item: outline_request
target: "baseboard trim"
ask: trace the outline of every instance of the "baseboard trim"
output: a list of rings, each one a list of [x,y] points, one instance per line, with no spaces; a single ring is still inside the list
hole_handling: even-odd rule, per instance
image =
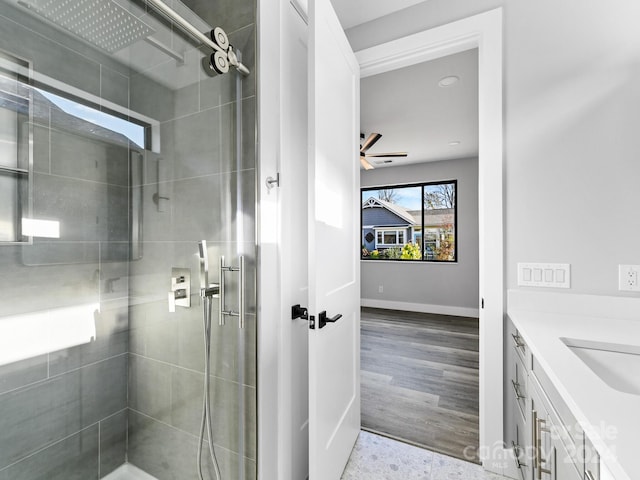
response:
[[[479,316],[479,309],[452,306],[414,303],[361,298],[361,306],[366,307],[406,311],[447,315],[478,318]]]

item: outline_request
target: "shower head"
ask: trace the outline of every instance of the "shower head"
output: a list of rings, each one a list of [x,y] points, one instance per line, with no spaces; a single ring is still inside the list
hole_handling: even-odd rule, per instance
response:
[[[201,291],[205,291],[209,287],[208,278],[208,254],[207,249],[206,240],[202,240],[198,242],[199,251],[200,267],[200,273]]]
[[[112,0],[18,0],[18,4],[82,39],[110,53],[114,53],[156,33],[154,29],[119,5]]]

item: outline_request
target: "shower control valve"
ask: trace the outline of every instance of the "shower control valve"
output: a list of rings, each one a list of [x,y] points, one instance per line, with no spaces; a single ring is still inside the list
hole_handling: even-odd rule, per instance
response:
[[[191,273],[190,269],[180,268],[172,268],[171,287],[171,291],[168,292],[168,296],[169,312],[174,313],[176,306],[190,308],[190,298],[191,290],[190,281]]]

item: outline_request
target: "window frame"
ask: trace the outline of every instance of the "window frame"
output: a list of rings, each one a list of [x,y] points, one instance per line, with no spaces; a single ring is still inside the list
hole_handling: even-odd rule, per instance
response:
[[[0,246],[23,245],[32,245],[33,237],[23,232],[22,217],[31,217],[33,201],[33,100],[31,88],[33,84],[31,62],[12,53],[0,49],[0,74],[11,76],[15,76],[16,88],[15,92],[4,91],[0,94],[6,99],[15,99],[15,103],[21,103],[26,106],[26,114],[16,111],[16,137],[17,159],[15,167],[4,165],[0,165],[0,174],[5,178],[14,177],[16,192],[15,200],[13,226],[15,240],[0,240]],[[20,157],[26,159],[26,163],[20,164]],[[26,75],[20,71],[26,72]]]
[[[367,228],[375,232],[374,244],[376,249],[381,248],[401,248],[406,244],[413,241],[417,234],[422,238],[421,253],[421,259],[385,259],[366,257],[362,255],[362,248],[360,258],[363,261],[369,261],[410,262],[448,264],[454,264],[459,263],[460,259],[459,255],[458,232],[458,180],[455,179],[413,183],[360,187],[360,240],[362,241],[365,226],[363,221],[365,208],[363,208],[365,192],[389,189],[396,189],[420,187],[422,195],[421,210],[421,224],[419,230],[416,231],[415,227],[410,227],[412,230],[411,234],[405,233],[406,227],[396,228],[392,226],[384,227],[367,226]],[[452,260],[441,260],[434,258],[426,258],[424,250],[424,243],[426,227],[425,226],[425,211],[430,210],[425,208],[424,196],[426,187],[441,185],[447,184],[453,184],[454,188],[453,225],[454,251]],[[392,245],[378,243],[378,232],[390,232],[396,231],[396,240],[399,238],[397,232],[403,231],[405,243]]]

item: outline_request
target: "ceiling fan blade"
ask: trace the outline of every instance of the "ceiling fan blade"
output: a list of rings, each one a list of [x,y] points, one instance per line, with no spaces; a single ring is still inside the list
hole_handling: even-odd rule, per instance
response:
[[[360,148],[360,152],[364,153],[380,139],[382,135],[378,133],[371,133]]]
[[[407,157],[408,153],[406,152],[390,152],[388,153],[367,154],[364,155],[367,157]]]
[[[360,161],[361,165],[365,170],[369,170],[374,169],[373,165],[372,165],[366,160],[364,156],[360,156]]]

